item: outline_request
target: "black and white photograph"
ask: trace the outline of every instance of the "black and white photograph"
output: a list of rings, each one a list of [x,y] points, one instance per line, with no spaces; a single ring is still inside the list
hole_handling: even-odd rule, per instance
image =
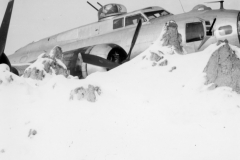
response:
[[[0,0],[0,7],[0,160],[240,160],[240,0],[146,0],[90,0],[86,1],[78,0]]]

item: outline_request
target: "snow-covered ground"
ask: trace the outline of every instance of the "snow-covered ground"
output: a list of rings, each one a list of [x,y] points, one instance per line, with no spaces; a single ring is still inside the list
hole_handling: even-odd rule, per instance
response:
[[[211,160],[215,159],[222,160],[233,160],[240,159],[240,95],[226,87],[220,87],[212,90],[204,84],[205,78],[203,71],[211,55],[220,45],[213,44],[203,51],[198,53],[183,55],[176,54],[163,56],[168,60],[168,65],[164,66],[154,65],[149,59],[150,51],[155,51],[159,49],[153,46],[129,62],[108,72],[95,73],[82,80],[72,78],[68,79],[63,76],[53,76],[37,87],[31,84],[35,81],[15,76],[7,71],[1,71],[0,75],[2,80],[0,86],[0,160],[7,160],[135,160]],[[71,91],[78,87],[87,88],[89,84],[101,88],[101,95],[96,94],[96,102],[90,102],[86,100],[69,99]],[[236,50],[240,49],[232,46]]]

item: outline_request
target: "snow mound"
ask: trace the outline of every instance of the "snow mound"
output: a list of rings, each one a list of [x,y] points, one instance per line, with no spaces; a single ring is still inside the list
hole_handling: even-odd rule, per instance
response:
[[[0,64],[0,72],[3,72],[10,71],[10,69],[8,65],[6,64]]]
[[[225,86],[230,87],[235,91],[240,94],[240,61],[238,56],[233,49],[229,45],[227,40],[225,40],[224,45],[214,52],[209,60],[209,61],[204,71],[207,75],[206,76],[207,80],[206,80],[205,84],[212,84],[211,87],[212,89],[218,87]]]
[[[49,54],[45,53],[41,54],[36,61],[25,70],[23,76],[25,78],[30,78],[36,80],[43,80],[46,78],[56,75],[62,75],[66,77],[70,76],[69,75],[69,72],[68,72],[66,67],[62,61],[62,52],[60,47],[56,46],[51,50]]]
[[[172,54],[176,53],[181,54],[185,54],[185,50],[184,52],[182,45],[181,47],[182,40],[182,36],[178,31],[178,27],[177,23],[173,20],[171,20],[167,22],[163,28],[157,41],[158,44],[157,45],[162,49],[160,50],[166,54]]]
[[[91,102],[95,102],[96,100],[96,96],[95,92],[99,95],[101,95],[101,89],[99,87],[95,87],[91,85],[88,85],[88,88],[86,89],[82,87],[79,87],[71,91],[70,96],[70,100],[76,99],[80,100],[82,99],[86,99]]]
[[[182,46],[181,44],[182,42],[182,37],[180,33],[178,31],[178,26],[176,22],[172,20],[171,20],[166,23],[161,32],[158,39],[145,51],[138,56],[138,57],[142,57],[143,60],[148,60],[152,62],[152,66],[168,66],[169,64],[169,59],[172,59],[171,55],[177,54],[178,55],[182,55],[186,54],[186,52]],[[171,72],[176,69],[176,66],[169,66],[171,67],[167,70]]]
[[[10,69],[8,65],[4,64],[0,64],[0,85],[7,85],[13,83],[21,84],[23,82],[21,78],[18,76],[10,72]]]

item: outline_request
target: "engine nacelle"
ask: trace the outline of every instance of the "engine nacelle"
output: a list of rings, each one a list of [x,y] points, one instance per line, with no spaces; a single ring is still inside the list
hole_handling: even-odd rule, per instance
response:
[[[86,50],[85,54],[89,54],[98,56],[109,60],[114,62],[119,63],[126,59],[127,55],[127,53],[121,47],[114,44],[100,44],[102,45],[98,45],[91,47],[90,47]],[[82,74],[83,78],[85,78],[89,75],[95,72],[104,72],[108,70],[106,68],[93,65],[82,62],[81,67]]]

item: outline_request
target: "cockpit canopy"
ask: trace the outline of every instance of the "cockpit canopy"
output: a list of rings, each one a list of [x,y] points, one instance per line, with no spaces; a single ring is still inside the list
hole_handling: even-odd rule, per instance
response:
[[[200,4],[196,6],[191,10],[191,12],[198,11],[211,10],[213,10],[211,8],[201,4]]]
[[[127,13],[127,11],[126,7],[120,4],[112,4],[114,3],[105,5],[99,9],[98,14],[98,19],[99,21],[103,19],[108,17],[115,16]]]

